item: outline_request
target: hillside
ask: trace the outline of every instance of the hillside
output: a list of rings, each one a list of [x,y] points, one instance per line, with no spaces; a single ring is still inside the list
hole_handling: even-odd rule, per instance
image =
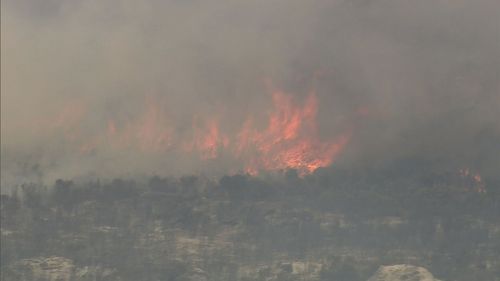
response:
[[[302,178],[291,170],[283,175],[271,175],[259,178],[241,175],[228,176],[216,181],[197,177],[171,178],[153,177],[139,180],[85,181],[76,182],[59,180],[52,186],[26,184],[2,196],[1,255],[2,280],[243,280],[247,281],[268,280],[326,280],[353,281],[400,280],[383,278],[390,268],[380,266],[404,264],[427,268],[422,274],[447,281],[500,280],[500,226],[498,219],[500,211],[498,182],[485,180],[479,188],[476,183],[451,173],[436,174],[414,173],[397,176],[386,171],[356,173],[352,172],[318,173]]]

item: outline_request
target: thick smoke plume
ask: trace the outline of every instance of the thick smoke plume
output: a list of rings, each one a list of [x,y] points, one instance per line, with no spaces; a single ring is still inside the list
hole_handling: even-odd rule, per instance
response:
[[[296,168],[301,173],[309,173],[320,167],[335,165],[351,168],[379,166],[405,159],[417,159],[436,167],[469,168],[490,176],[498,173],[500,145],[500,2],[495,0],[415,1],[289,1],[231,1],[227,0],[205,1],[62,1],[8,0],[2,2],[1,79],[2,185],[28,180],[52,180],[59,177],[70,178],[89,175],[110,176],[153,174],[175,175],[197,173],[215,175],[277,169]]]

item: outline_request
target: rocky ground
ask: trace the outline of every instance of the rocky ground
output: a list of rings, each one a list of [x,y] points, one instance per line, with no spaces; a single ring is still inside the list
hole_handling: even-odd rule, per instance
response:
[[[24,281],[36,280],[41,281],[80,281],[103,280],[103,281],[122,280],[114,269],[98,267],[75,267],[72,260],[61,257],[39,257],[37,258],[22,260],[11,265],[8,270],[11,278],[15,278],[15,280]],[[299,280],[313,280],[317,279],[321,268],[321,264],[310,264],[299,262],[283,263],[276,267],[263,267],[256,271],[250,269],[246,272],[242,269],[242,275],[248,275],[261,274],[266,270],[271,280],[288,278],[295,279],[300,276]],[[424,268],[408,265],[393,265],[389,266],[381,266],[368,281],[441,281],[434,278],[432,274]],[[194,281],[204,281],[209,280],[206,272],[199,268],[193,268],[188,272],[177,278],[177,280]],[[251,278],[247,276],[243,278]]]
[[[441,281],[434,278],[434,276],[425,268],[408,265],[392,265],[390,266],[384,266],[380,267],[377,271],[368,281]]]
[[[378,183],[372,178],[365,183],[351,178],[340,180],[316,176],[303,179],[290,177],[263,180],[244,176],[226,177],[217,182],[194,178],[172,179],[152,178],[145,182],[117,180],[106,183],[91,182],[79,183],[60,181],[51,187],[27,185],[9,195],[2,195],[1,256],[1,280],[83,280],[158,281],[162,280],[273,281],[311,280],[366,281],[388,280],[421,281],[440,280],[449,281],[500,281],[500,235],[498,194],[493,185],[486,185],[487,192],[464,191],[464,185],[444,184],[441,176],[436,183],[415,179],[392,179]]]

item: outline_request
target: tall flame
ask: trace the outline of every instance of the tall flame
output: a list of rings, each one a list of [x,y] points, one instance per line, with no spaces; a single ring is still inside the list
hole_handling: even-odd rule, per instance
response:
[[[271,170],[278,170],[290,168],[296,169],[301,176],[312,172],[318,168],[330,165],[349,140],[349,134],[345,134],[332,142],[320,141],[316,122],[317,108],[317,98],[315,92],[311,92],[303,106],[298,106],[291,97],[282,91],[278,90],[272,93],[274,110],[270,114],[267,127],[263,130],[254,129],[252,125],[252,118],[248,119],[239,135],[237,150],[240,154],[247,150],[252,150],[256,152],[247,165],[246,170],[253,174],[260,169]]]
[[[78,125],[87,113],[83,104],[71,104],[62,111],[53,123],[55,127],[63,128],[68,142],[78,145],[80,153],[87,154],[106,146],[113,150],[131,150],[160,153],[172,150],[198,155],[201,161],[220,158],[222,153],[230,155],[244,165],[240,168],[250,174],[255,174],[263,170],[273,170],[296,169],[301,177],[319,168],[331,165],[350,140],[350,132],[345,133],[332,140],[320,140],[317,124],[318,100],[315,92],[311,90],[302,105],[289,94],[279,89],[271,89],[272,104],[271,110],[265,117],[265,127],[255,126],[255,116],[248,116],[239,130],[232,134],[223,131],[218,117],[211,116],[203,118],[199,116],[194,117],[190,136],[176,134],[179,130],[174,125],[175,121],[155,98],[146,98],[144,113],[137,118],[118,121],[112,118],[107,121],[105,134],[96,134],[86,139],[80,134]]]
[[[193,140],[185,145],[184,144],[184,148],[189,152],[196,150],[200,153],[201,157],[205,160],[210,159],[214,159],[218,157],[219,150],[228,146],[229,144],[229,138],[225,135],[220,132],[218,120],[212,117],[211,119],[207,120],[205,126],[199,126],[196,121],[193,125]]]

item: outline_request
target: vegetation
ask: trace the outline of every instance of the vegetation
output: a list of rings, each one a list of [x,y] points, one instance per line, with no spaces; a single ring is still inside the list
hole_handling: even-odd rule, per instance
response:
[[[434,173],[392,169],[383,171],[319,171],[302,179],[292,170],[284,174],[253,177],[243,175],[227,176],[216,181],[195,177],[186,177],[178,179],[155,177],[145,180],[125,180],[76,182],[59,180],[49,187],[36,184],[26,184],[1,197],[1,264],[2,280],[36,280],[37,270],[47,270],[47,264],[57,264],[70,280],[313,280],[365,281],[381,265],[404,263],[426,267],[438,278],[444,280],[500,280],[500,183],[494,179],[484,179],[480,184],[455,173]]]

